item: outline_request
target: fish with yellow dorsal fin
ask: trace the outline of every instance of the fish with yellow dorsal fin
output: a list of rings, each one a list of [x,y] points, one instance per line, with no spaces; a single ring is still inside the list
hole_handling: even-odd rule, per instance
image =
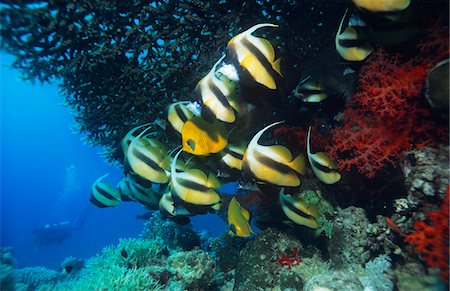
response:
[[[158,146],[156,141],[150,139],[142,138],[148,129],[146,129],[133,139],[128,148],[126,156],[129,164],[134,173],[154,183],[167,183],[169,179],[166,172],[169,168],[169,163],[167,162],[168,156],[160,146]],[[163,168],[165,165],[166,169]]]
[[[319,216],[319,212],[317,204],[311,204],[302,199],[298,197],[293,197],[290,195],[284,193],[284,188],[280,192],[280,201],[281,207],[285,215],[293,222],[299,225],[303,225],[314,229],[318,227],[316,220]]]
[[[120,194],[114,187],[107,183],[101,180],[110,174],[105,174],[96,180],[91,187],[91,193],[90,202],[96,206],[102,208],[118,206],[121,202],[120,198]]]
[[[194,117],[185,123],[182,129],[182,146],[183,150],[194,155],[208,155],[214,153],[218,153],[226,147],[228,143],[227,137],[225,137],[224,131],[219,124],[211,124],[199,117]]]
[[[348,26],[343,30],[343,24],[345,20],[348,10],[347,9],[340,23],[335,39],[335,43],[336,49],[340,56],[344,59],[348,61],[361,61],[365,59],[373,52],[374,48],[370,42],[367,36],[362,33],[358,27]]]
[[[230,230],[229,234],[233,236],[243,237],[247,237],[252,236],[253,232],[252,228],[249,223],[250,218],[250,214],[247,209],[240,206],[240,204],[234,196],[230,202],[228,209],[228,222]]]
[[[192,168],[185,171],[178,172],[176,165],[178,157],[181,152],[181,149],[175,156],[172,161],[170,180],[171,180],[171,191],[173,199],[177,199],[185,204],[214,207],[218,205],[220,201],[220,196],[214,189],[220,188],[221,184],[217,179],[214,174],[210,173],[206,174],[202,171],[198,169]]]
[[[240,109],[240,104],[235,93],[237,83],[225,77],[217,77],[215,72],[218,65],[225,57],[225,54],[216,62],[210,72],[198,82],[195,89],[196,93],[200,96],[203,104],[202,111],[202,116],[206,118],[205,116],[212,115],[217,119],[227,123],[231,123],[235,122],[237,114]]]
[[[252,35],[257,29],[265,27],[278,27],[278,25],[267,23],[261,23],[263,24],[258,24],[235,36],[229,41],[227,48],[227,54],[236,58],[240,66],[247,70],[253,79],[258,83],[270,89],[277,89],[277,85],[274,76],[274,71],[282,77],[280,63],[281,59],[275,60],[275,52],[273,47],[269,41],[260,37],[256,37]]]
[[[307,141],[307,154],[309,162],[314,173],[317,178],[321,181],[327,184],[333,184],[337,182],[341,179],[341,175],[336,171],[338,169],[335,161],[332,161],[328,155],[323,152],[318,152],[312,155],[310,148],[310,138],[311,126],[308,130]]]
[[[261,137],[268,129],[277,125],[283,122],[283,121],[270,124],[258,132],[251,140],[244,154],[242,167],[243,171],[250,175],[258,181],[283,186],[290,186],[295,187],[300,185],[300,179],[298,174],[305,174],[305,158],[303,154],[298,155],[297,157],[293,158],[290,150],[284,146],[278,145],[262,146],[258,142]]]

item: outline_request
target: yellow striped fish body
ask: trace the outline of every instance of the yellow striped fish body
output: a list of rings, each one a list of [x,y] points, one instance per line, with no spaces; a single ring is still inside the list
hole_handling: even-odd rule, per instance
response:
[[[318,152],[314,154],[311,153],[310,144],[310,138],[311,126],[308,131],[307,140],[307,153],[308,159],[314,174],[318,179],[324,183],[329,184],[333,184],[337,182],[341,179],[341,175],[337,171],[338,168],[335,161],[332,161],[328,155],[323,152]]]
[[[232,169],[242,170],[242,162],[243,156],[245,152],[246,147],[241,145],[241,146],[231,144],[227,144],[229,145],[221,151],[220,156],[220,160],[228,167]]]
[[[352,0],[356,7],[360,9],[365,10],[372,12],[392,12],[401,11],[405,9],[410,5],[411,1],[412,0],[375,0],[377,1],[371,0]]]
[[[344,15],[342,19],[337,33],[335,39],[335,43],[336,49],[340,56],[344,59],[348,61],[361,61],[365,59],[373,52],[374,48],[370,42],[367,36],[355,27],[349,26],[343,30],[343,24],[347,14],[348,9]]]
[[[202,111],[202,115],[205,115],[205,110],[210,112],[215,118],[224,122],[231,123],[235,122],[239,108],[239,104],[235,92],[236,82],[230,81],[232,80],[217,77],[215,72],[218,64],[222,61],[225,56],[222,56],[215,64],[208,74],[198,82],[195,90],[201,98],[203,106]]]
[[[249,237],[254,233],[249,223],[250,217],[250,213],[244,208],[240,206],[240,204],[234,196],[230,202],[228,209],[228,222],[230,229],[229,234],[233,236],[244,237]]]
[[[190,205],[213,207],[220,202],[220,196],[214,189],[220,188],[221,184],[213,173],[206,174],[202,171],[197,169],[191,169],[181,172],[177,172],[176,166],[176,162],[181,151],[181,149],[173,159],[171,170],[171,191],[174,201],[178,200],[182,203]]]
[[[284,213],[290,220],[299,225],[303,225],[314,229],[318,227],[316,220],[319,216],[319,213],[317,205],[310,204],[304,200],[300,198],[285,194],[284,194],[282,189],[280,192],[280,201],[281,207]]]
[[[217,153],[224,149],[228,143],[228,141],[224,134],[224,130],[217,123],[211,124],[199,117],[194,117],[185,123],[182,129],[182,146],[183,150],[191,154],[196,155],[208,155],[213,153]]]
[[[129,186],[136,200],[142,204],[148,209],[153,210],[157,210],[159,206],[159,202],[161,195],[155,191],[152,187],[152,183],[136,175],[132,175],[134,176],[130,176],[130,181]]]
[[[183,126],[185,122],[192,118],[195,115],[189,109],[186,105],[190,102],[175,102],[177,103],[170,104],[167,109],[167,118],[172,128],[180,134]]]
[[[163,168],[163,164],[167,164],[167,155],[162,154],[163,150],[155,145],[148,139],[142,137],[145,132],[144,131],[133,140],[130,145],[127,152],[127,160],[133,172],[147,180],[156,183],[168,183],[168,177],[166,172]]]
[[[311,80],[305,80],[304,82],[300,82],[297,86],[294,91],[294,96],[302,99],[303,102],[317,103],[322,101],[327,98],[327,95],[323,89],[322,85],[319,82]]]
[[[91,193],[90,202],[96,206],[100,208],[113,207],[119,205],[121,201],[119,192],[112,186],[106,182],[102,182],[103,178],[110,174],[106,174],[95,181],[91,187]]]
[[[119,191],[120,195],[122,201],[136,201],[136,199],[134,196],[133,192],[130,187],[130,182],[128,176],[129,175],[124,175],[119,182],[117,187]]]
[[[243,159],[243,171],[251,176],[258,181],[283,186],[290,186],[295,187],[300,185],[300,180],[298,174],[305,174],[305,160],[302,154],[293,159],[292,154],[289,149],[281,145],[262,146],[258,142],[259,140],[266,130],[283,122],[276,122],[260,130],[251,140],[245,152]]]
[[[253,79],[258,83],[270,89],[276,89],[277,85],[274,76],[274,71],[281,76],[280,59],[275,60],[275,52],[273,47],[270,42],[263,38],[257,37],[252,35],[257,29],[265,27],[278,27],[278,25],[267,23],[258,24],[237,35],[230,40],[227,47],[228,55],[235,56],[240,66],[247,70]]]
[[[161,198],[159,202],[159,209],[162,215],[166,217],[185,216],[195,215],[194,214],[189,212],[188,210],[183,207],[179,205],[176,206],[173,200],[172,195],[170,191],[164,193]]]

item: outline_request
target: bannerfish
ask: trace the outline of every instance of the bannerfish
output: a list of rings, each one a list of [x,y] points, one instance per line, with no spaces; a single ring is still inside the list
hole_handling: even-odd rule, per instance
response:
[[[175,204],[173,200],[172,195],[170,191],[166,191],[162,196],[159,202],[159,209],[161,213],[164,217],[168,217],[171,218],[177,216],[188,216],[193,215],[195,214],[191,213],[186,209],[182,206],[179,205],[175,206]]]
[[[293,159],[291,151],[283,145],[276,145],[264,146],[257,143],[266,130],[284,122],[285,121],[281,121],[270,124],[258,132],[251,140],[244,154],[242,170],[248,174],[249,174],[259,182],[264,182],[281,186],[291,186],[295,187],[300,185],[300,180],[298,176],[298,173],[305,175],[305,159],[303,154],[298,155],[297,157]]]
[[[250,218],[250,214],[246,208],[240,206],[240,204],[234,196],[230,202],[228,209],[228,222],[230,230],[229,229],[229,234],[233,236],[243,237],[247,237],[252,236],[253,232],[252,228],[249,223]]]
[[[175,156],[172,161],[171,172],[170,176],[171,180],[170,184],[172,196],[174,200],[177,198],[186,204],[197,206],[209,206],[213,207],[218,205],[221,199],[218,193],[214,189],[220,188],[221,184],[213,173],[211,172],[207,174],[200,170],[195,168],[191,168],[186,171],[177,172],[177,168],[176,165],[178,157],[181,152],[181,149]]]
[[[372,12],[393,12],[400,11],[405,9],[410,5],[411,1],[412,0],[352,0],[356,7],[357,7],[362,10],[366,10]]]
[[[132,201],[136,201],[136,199],[130,187],[128,175],[123,175],[117,186],[119,193],[120,193],[121,201],[126,202]]]
[[[227,53],[228,55],[236,58],[240,66],[245,69],[256,82],[270,89],[277,89],[277,85],[274,76],[275,72],[282,77],[281,69],[280,66],[281,58],[275,60],[275,51],[271,43],[267,40],[260,37],[256,37],[252,35],[257,29],[265,27],[278,27],[278,25],[267,23],[261,23],[263,24],[258,24],[235,36],[230,40],[227,46]]]
[[[311,80],[310,79],[311,76],[308,76],[308,77],[302,80],[297,86],[294,90],[293,95],[298,98],[299,98],[304,102],[317,103],[322,101],[328,97],[324,90],[322,85],[319,82]]]
[[[448,119],[449,103],[449,97],[448,93],[450,88],[449,83],[449,59],[445,59],[437,64],[429,70],[426,80],[426,97],[428,101],[432,108],[440,112]]]
[[[238,146],[239,145],[228,144],[228,146],[223,149],[220,154],[220,160],[228,167],[232,169],[242,170],[242,162],[243,156],[245,152],[246,147],[242,145]]]
[[[284,188],[280,192],[280,201],[281,207],[285,215],[293,222],[299,225],[303,225],[314,229],[318,227],[316,220],[319,216],[319,212],[317,204],[311,204],[302,199],[298,197],[293,197],[288,194],[284,194]]]
[[[225,77],[221,78],[217,77],[215,73],[218,64],[222,61],[225,55],[216,62],[210,72],[197,83],[195,91],[201,98],[203,106],[202,109],[202,116],[206,119],[213,119],[212,116],[217,119],[227,123],[234,123],[240,106],[235,93],[235,88],[237,83]]]
[[[310,148],[310,138],[311,126],[308,130],[307,141],[307,154],[309,162],[314,173],[317,178],[324,183],[329,184],[333,184],[337,182],[341,179],[341,175],[337,171],[337,167],[336,162],[331,160],[329,156],[323,152],[318,152],[312,155]]]
[[[133,139],[138,135],[144,130],[146,126],[150,126],[151,123],[147,123],[135,127],[128,131],[127,133],[121,141],[120,147],[121,145],[122,152],[124,156],[124,164],[126,164],[127,163],[126,156],[128,148]]]
[[[152,183],[149,181],[137,175],[129,176],[129,186],[131,191],[134,198],[148,209],[150,210],[154,210],[158,209],[159,202],[161,195],[156,191],[152,187]]]
[[[199,117],[194,117],[185,123],[182,129],[182,149],[187,152],[194,155],[208,155],[213,153],[217,153],[224,149],[227,145],[228,141],[224,134],[224,131],[220,125],[216,123],[212,124]]]
[[[378,14],[374,16],[369,27],[368,34],[373,43],[383,46],[398,45],[409,40],[418,34],[421,30],[419,13],[413,9],[407,9],[394,13],[385,13],[378,15]]]
[[[141,137],[146,133],[146,129],[137,136],[137,137],[133,139],[129,146],[127,153],[127,159],[130,166],[134,173],[154,183],[167,183],[169,179],[166,172],[170,167],[170,156],[167,154],[162,154],[162,149],[156,145],[156,142]]]
[[[167,118],[169,123],[174,130],[181,134],[181,132],[182,128],[186,121],[187,121],[193,117],[194,115],[191,111],[187,106],[190,102],[186,102],[180,101],[182,102],[178,102],[170,104],[167,109]]]
[[[359,27],[348,26],[343,30],[343,24],[345,20],[348,10],[347,9],[340,23],[338,31],[335,38],[335,43],[336,49],[340,56],[344,59],[348,61],[361,61],[367,58],[371,54],[374,49],[368,38],[362,31]]]
[[[119,192],[114,189],[114,187],[107,183],[101,180],[110,174],[105,174],[96,180],[91,187],[91,193],[90,202],[96,206],[100,208],[113,207],[119,205],[121,201]]]

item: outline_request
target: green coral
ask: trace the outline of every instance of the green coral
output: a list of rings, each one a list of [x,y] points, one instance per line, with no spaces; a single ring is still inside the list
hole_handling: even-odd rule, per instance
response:
[[[82,271],[82,275],[79,279],[74,279],[57,282],[56,284],[45,284],[40,286],[37,290],[163,290],[163,286],[159,284],[157,280],[152,277],[147,268],[128,268],[116,265],[105,265],[101,257],[96,257],[91,260],[87,269]]]
[[[306,190],[300,193],[300,197],[310,204],[314,204],[318,205],[319,212],[319,216],[316,220],[318,224],[318,228],[316,230],[316,235],[321,235],[319,234],[324,233],[326,237],[330,238],[332,233],[333,227],[333,220],[326,217],[331,217],[332,212],[333,214],[334,209],[331,203],[323,197],[322,192],[318,189],[314,190]]]
[[[153,264],[162,257],[163,253],[167,251],[163,242],[162,239],[157,240],[137,239],[120,239],[118,246],[108,246],[103,249],[103,259],[99,262],[104,262],[107,266],[111,264],[119,266],[133,269],[149,266]]]

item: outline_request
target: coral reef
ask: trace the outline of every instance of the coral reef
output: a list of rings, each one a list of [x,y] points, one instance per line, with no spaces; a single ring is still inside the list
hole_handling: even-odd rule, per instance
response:
[[[406,153],[406,158],[402,165],[402,168],[405,179],[405,185],[408,190],[408,195],[407,199],[410,204],[416,205],[425,198],[423,196],[428,196],[432,197],[437,196],[442,199],[444,197],[449,180],[449,172],[448,168],[449,162],[449,147],[445,145],[442,145],[436,148],[430,147],[425,147],[419,150],[413,150]]]
[[[211,240],[207,247],[208,252],[210,252],[216,263],[217,269],[223,272],[228,272],[231,270],[235,269],[239,258],[239,254],[246,244],[247,240],[237,237],[231,236],[227,233],[229,232],[225,232]]]
[[[423,53],[413,57],[405,54],[395,53],[390,53],[384,49],[378,49],[367,59],[359,72],[358,85],[358,90],[352,97],[352,101],[348,103],[341,121],[344,124],[333,129],[333,143],[326,148],[331,157],[338,161],[339,168],[349,171],[355,169],[369,178],[374,178],[388,163],[396,167],[399,161],[403,161],[403,153],[408,150],[420,148],[426,145],[435,145],[440,139],[446,140],[448,125],[439,126],[432,120],[430,109],[423,105],[422,90],[428,69],[447,56],[449,52],[448,41],[448,33],[436,22],[428,28],[436,32],[430,33],[415,45]],[[429,41],[431,46],[425,45]]]
[[[16,263],[13,257],[12,252],[13,252],[12,248],[8,247],[4,248],[1,248],[0,272],[0,289],[3,290],[13,290],[15,285],[15,283],[14,272]]]
[[[191,251],[175,253],[167,258],[167,263],[168,269],[173,275],[173,279],[183,283],[184,288],[192,290],[205,289],[209,289],[211,288],[210,284],[213,278],[215,270],[215,263],[205,251],[201,250],[194,250]],[[170,284],[174,284],[172,280]]]
[[[320,274],[314,277],[305,284],[305,288],[303,290],[307,291],[320,290],[344,290],[355,291],[364,290],[364,288],[356,273],[351,270],[345,270],[343,271],[335,271],[328,273],[324,274]]]
[[[85,261],[84,259],[80,259],[73,257],[67,257],[69,258],[65,258],[63,262],[61,263],[61,267],[64,273],[74,275],[78,273],[84,268],[85,268]]]
[[[283,286],[283,289],[289,288],[296,290],[301,289],[303,285],[303,280],[291,270],[282,266],[278,261],[282,254],[292,256],[294,249],[300,250],[299,255],[302,258],[303,252],[300,241],[283,233],[273,229],[268,228],[255,236],[254,239],[248,242],[240,255],[238,264],[236,268],[235,287],[236,290],[245,290],[264,289],[274,288]],[[261,277],[261,273],[267,274]]]
[[[362,265],[368,262],[372,256],[370,249],[375,239],[368,233],[369,225],[370,224],[363,209],[352,206],[338,211],[335,217],[333,230],[330,239],[334,242],[328,245],[331,260],[336,267],[345,267],[353,265]]]
[[[430,220],[432,224],[428,224],[422,221],[415,222],[414,227],[414,233],[406,235],[405,240],[414,246],[415,250],[420,253],[422,258],[430,268],[439,268],[441,271],[441,275],[444,281],[448,284],[449,278],[449,258],[450,254],[449,239],[449,218],[450,186],[449,186],[439,211],[430,212],[426,214],[426,218]]]
[[[45,268],[40,266],[34,267],[28,267],[16,270],[14,274],[16,284],[15,287],[16,290],[36,290],[40,285],[51,284],[55,283],[63,277],[63,274],[56,271]]]
[[[365,275],[360,279],[364,287],[364,290],[368,290],[387,291],[393,290],[394,285],[390,277],[387,276],[386,272],[390,270],[392,265],[390,258],[386,255],[380,255],[380,256],[371,261],[368,262],[365,267]]]
[[[144,238],[152,240],[157,239],[163,239],[166,247],[170,250],[175,251],[179,249],[182,250],[191,250],[195,248],[200,246],[200,238],[198,234],[193,230],[190,224],[185,225],[181,225],[174,222],[170,220],[164,220],[159,212],[154,212],[145,225],[145,229],[141,235]]]

